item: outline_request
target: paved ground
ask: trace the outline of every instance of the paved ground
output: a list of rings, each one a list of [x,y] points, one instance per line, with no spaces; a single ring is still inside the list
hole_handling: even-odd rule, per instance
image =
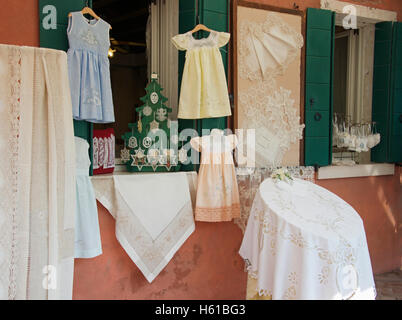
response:
[[[395,270],[395,271],[375,276],[375,280],[377,293],[377,300],[402,300],[402,270]]]

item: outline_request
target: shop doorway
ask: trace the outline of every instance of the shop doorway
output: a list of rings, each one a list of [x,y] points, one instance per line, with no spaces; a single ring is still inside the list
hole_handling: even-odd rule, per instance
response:
[[[147,25],[149,14],[149,0],[123,1],[93,0],[93,9],[101,18],[111,24],[110,39],[111,45],[109,51],[110,70],[115,117],[115,123],[111,124],[94,124],[94,130],[100,129],[113,128],[115,133],[116,141],[116,159],[118,159],[120,154],[120,150],[124,147],[123,134],[128,131],[128,124],[136,121],[136,115],[135,108],[140,106],[141,102],[139,98],[145,95],[145,88],[148,80],[147,75],[147,66],[146,41]]]

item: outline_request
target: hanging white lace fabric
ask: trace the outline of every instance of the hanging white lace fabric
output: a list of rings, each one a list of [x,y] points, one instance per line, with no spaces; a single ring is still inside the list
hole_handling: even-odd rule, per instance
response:
[[[67,58],[65,52],[40,48],[0,45],[0,117],[5,120],[0,127],[0,192],[2,201],[0,201],[0,299],[72,299],[72,292],[74,258],[75,170],[75,156],[71,100],[67,68]]]
[[[18,234],[20,230],[26,231],[28,228],[28,217],[19,215],[18,208],[18,192],[17,192],[20,176],[18,173],[18,165],[20,126],[20,118],[21,68],[21,50],[16,47],[0,47],[0,70],[1,74],[0,97],[0,116],[3,120],[0,129],[0,152],[2,159],[0,162],[0,187],[1,199],[8,199],[0,201],[0,299],[15,299],[17,295],[17,274],[21,271],[26,273],[27,267],[26,259],[28,254],[28,237],[25,233],[24,239],[18,239]]]
[[[304,43],[302,35],[294,30],[279,17],[276,14],[268,12],[264,23],[259,23],[252,21],[244,21],[240,24],[239,37],[239,73],[241,78],[252,80],[264,80],[268,81],[283,73],[286,68],[292,63],[297,56]]]
[[[283,75],[290,64],[297,58],[304,43],[302,35],[291,27],[280,17],[275,13],[267,12],[264,23],[246,20],[240,22],[239,33],[239,46],[238,50],[239,56],[238,66],[240,78],[252,81],[252,85],[247,89],[239,92],[239,116],[242,128],[256,129],[255,158],[257,167],[272,166],[280,166],[286,153],[302,136],[305,125],[300,123],[300,117],[298,113],[298,106],[291,97],[292,91],[282,87],[278,87],[276,77]]]

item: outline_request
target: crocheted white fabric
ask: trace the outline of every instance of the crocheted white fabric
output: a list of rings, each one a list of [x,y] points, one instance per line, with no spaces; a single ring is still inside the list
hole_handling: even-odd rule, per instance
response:
[[[304,42],[302,35],[291,27],[280,17],[276,13],[268,12],[263,23],[245,20],[241,22],[239,30],[239,60],[238,65],[240,78],[254,82],[247,91],[239,91],[239,116],[242,129],[256,129],[255,157],[256,167],[275,166],[280,166],[285,154],[293,144],[302,138],[304,124],[300,124],[300,118],[298,114],[298,106],[291,97],[292,92],[286,88],[278,87],[276,77],[283,74],[287,67],[296,59],[299,54]]]

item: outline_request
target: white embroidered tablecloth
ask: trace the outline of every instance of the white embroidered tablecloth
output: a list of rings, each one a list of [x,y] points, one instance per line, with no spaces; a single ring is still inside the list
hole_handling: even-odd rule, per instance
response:
[[[116,236],[121,245],[149,282],[152,282],[168,263],[177,251],[195,229],[192,204],[194,198],[196,182],[196,173],[189,173],[180,172],[176,173],[160,173],[140,174],[118,173],[111,175],[102,175],[91,177],[97,200],[107,209],[116,220]]]
[[[260,186],[255,198],[239,254],[245,259],[249,275],[256,279],[257,285],[256,289],[260,296],[270,296],[274,299],[375,299],[376,294],[368,248],[362,219],[354,209],[339,197],[325,189],[308,181],[295,178],[292,185],[281,181],[275,182],[271,179],[266,179]]]
[[[257,191],[262,181],[271,176],[272,172],[282,167],[261,167],[257,168],[237,167],[236,172],[239,191],[241,208],[241,214],[239,218],[234,219],[234,223],[239,226],[239,227],[244,235],[253,202]],[[315,174],[314,167],[310,166],[307,167],[303,166],[287,166],[286,168],[292,177],[314,182],[314,178]]]

